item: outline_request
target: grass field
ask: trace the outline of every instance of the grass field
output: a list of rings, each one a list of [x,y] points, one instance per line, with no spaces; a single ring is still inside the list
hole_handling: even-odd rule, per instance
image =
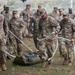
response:
[[[66,66],[62,65],[63,60],[60,56],[58,50],[53,60],[50,68],[41,68],[41,64],[34,65],[30,66],[23,66],[15,65],[12,63],[13,59],[11,60],[7,60],[7,64],[6,62],[8,68],[7,71],[0,72],[0,75],[75,75],[75,60],[74,58],[73,66],[71,67]],[[35,50],[34,43],[33,45],[33,40],[31,39],[27,39],[23,41],[25,41],[25,44],[26,42],[28,46]],[[27,52],[27,49],[23,48],[25,49],[25,52]]]

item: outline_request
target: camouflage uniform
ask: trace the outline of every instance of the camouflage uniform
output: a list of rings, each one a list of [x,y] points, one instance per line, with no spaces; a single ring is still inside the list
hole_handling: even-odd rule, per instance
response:
[[[59,17],[58,8],[56,7],[55,6],[53,12],[48,15],[51,16],[57,20],[58,21],[59,21]]]
[[[75,18],[75,14],[73,13],[72,8],[69,8],[68,10],[69,12],[68,13],[70,18],[73,19]]]
[[[73,19],[75,18],[75,14],[71,13],[73,14],[69,14],[69,16],[72,20]]]
[[[25,28],[24,24],[25,26],[25,23],[23,21],[18,18],[14,19],[16,18],[11,18],[9,22],[9,28],[18,38],[22,40],[22,32],[23,28]],[[17,54],[20,55],[21,55],[22,49],[22,43],[10,33],[10,40],[12,44],[14,44],[15,47],[16,45],[17,43]]]
[[[24,37],[26,34],[29,35],[31,33],[29,31],[30,19],[33,15],[33,14],[30,10],[24,9],[26,10],[23,10],[20,14],[21,19],[23,17],[24,22],[26,23],[27,28],[26,30],[25,28],[23,33],[25,34]],[[26,32],[27,29],[27,33]]]
[[[63,18],[63,14],[64,14],[62,9],[59,9],[59,13],[58,20],[59,24],[60,22]],[[58,39],[59,44],[59,48],[60,56],[62,56],[62,52],[61,49],[62,51],[61,46],[61,41],[62,40]],[[62,31],[57,35],[60,37],[62,36]]]
[[[61,40],[62,47],[61,45],[62,49],[61,51],[62,51],[63,58],[64,56],[64,60],[63,64],[67,64],[72,63],[73,59],[73,43],[70,41],[65,40],[67,41],[65,41]],[[66,21],[63,19],[60,23],[60,25],[62,29],[61,28],[62,32],[62,37],[63,37],[70,40],[71,38],[72,40],[73,36],[75,29],[75,24],[73,20],[71,19],[70,19],[67,21]]]
[[[38,38],[44,38],[52,33],[53,31],[59,31],[60,27],[58,22],[53,18],[51,17],[47,17],[47,18],[43,20],[41,17],[39,24],[39,29],[40,37]],[[54,41],[53,43],[54,37],[50,37],[49,39],[39,42],[39,52],[38,52],[40,57],[42,60],[43,63],[44,61],[47,65],[47,63],[50,64],[50,60],[48,63],[47,59],[48,61],[48,58],[52,57],[52,55],[54,48]],[[55,30],[55,29],[56,29],[57,30]]]
[[[7,22],[6,21],[7,25],[10,19],[11,19],[11,15],[9,11],[9,7],[6,7],[5,13],[1,13],[3,14],[5,19]],[[13,47],[11,45],[9,38],[9,34],[7,34],[7,40],[6,44],[8,49],[8,53],[9,51],[12,55],[14,52]],[[8,56],[7,55],[7,57],[8,57]]]
[[[6,59],[5,52],[3,51],[7,50],[6,45],[6,41],[5,36],[8,32],[8,23],[7,25],[5,19],[4,21],[4,16],[0,14],[0,66],[2,70],[6,70],[6,69],[5,65],[2,65],[6,63]]]
[[[31,19],[30,24],[35,24],[34,25],[33,32],[33,37],[36,48],[37,48],[38,44],[37,42],[39,41],[37,41],[39,30],[38,32],[39,24],[40,15],[37,15],[37,14]],[[30,25],[30,26],[31,26],[32,25]]]

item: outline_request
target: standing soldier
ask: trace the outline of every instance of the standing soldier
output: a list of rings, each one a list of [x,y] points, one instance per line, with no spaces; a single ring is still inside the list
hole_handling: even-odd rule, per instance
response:
[[[37,48],[37,39],[39,31],[38,32],[39,24],[39,20],[41,17],[41,13],[39,9],[38,9],[36,13],[33,17],[32,19],[31,17],[30,26],[31,27],[32,27],[32,23],[34,28],[33,29],[33,37],[36,48]],[[31,28],[31,29],[32,29],[33,28]]]
[[[36,10],[39,10],[41,12],[45,10],[44,7],[43,9],[41,5],[38,5],[38,9]],[[36,15],[38,13],[36,12],[33,14]]]
[[[58,22],[60,23],[60,22],[63,18],[63,13],[64,15],[63,9],[59,9],[59,18]],[[61,41],[62,40],[58,39],[59,43],[59,50],[61,58],[62,56],[62,52],[61,49],[62,51],[61,45]],[[60,38],[62,35],[62,31],[58,34]]]
[[[14,33],[18,38],[22,40],[22,31],[25,26],[23,25],[25,25],[24,21],[20,20],[18,17],[18,11],[14,10],[16,11],[13,11],[13,13],[12,17],[9,22],[9,31],[10,29],[13,33],[12,35],[10,32],[10,39],[13,44],[14,44],[15,48],[17,43],[17,54],[20,55],[22,54],[22,44],[18,39],[13,36]]]
[[[54,18],[58,21],[59,20],[58,16],[59,18],[58,8],[56,7],[55,6],[53,12],[48,15]]]
[[[69,39],[65,41],[61,40],[62,47],[61,45],[62,49],[62,51],[61,49],[64,60],[63,64],[65,65],[65,64],[69,66],[72,66],[73,58],[73,40],[75,28],[75,22],[71,19],[67,13],[66,12],[63,16],[63,18],[61,22],[60,23],[61,28],[62,32],[62,37],[67,39]],[[68,42],[68,40],[69,40],[69,41]]]
[[[62,9],[59,9],[59,16],[58,17],[59,21],[58,19],[59,22],[63,19],[63,15],[64,13]]]
[[[58,32],[60,28],[59,24],[54,18],[50,17],[48,17],[46,12],[44,11],[43,10],[42,15],[39,21],[39,29],[40,37],[38,38],[42,38],[42,39],[47,37],[45,36],[49,36],[52,32]],[[51,64],[51,61],[48,61],[49,58],[52,57],[53,52],[54,48],[53,50],[54,46],[53,41],[54,40],[53,37],[46,40],[42,41],[39,42],[39,52],[38,52],[40,57],[42,61],[42,67],[46,67],[46,64],[47,66]],[[56,28],[56,30],[53,29]]]
[[[6,6],[5,4],[3,7],[3,11],[1,11],[1,14],[5,14]]]
[[[4,16],[0,14],[0,69],[4,71],[8,69],[7,68],[5,64],[6,63],[6,59],[5,52],[3,51],[7,50],[6,45],[6,41],[5,43],[6,38],[5,40],[5,35],[7,35],[8,31],[8,26],[5,22],[7,21],[4,20]]]
[[[75,14],[73,13],[72,8],[69,8],[68,11],[69,16],[72,20],[73,19],[75,18]]]
[[[32,7],[30,6],[32,5],[28,4],[26,5],[26,9],[24,9],[20,14],[21,19],[23,17],[24,22],[26,23],[27,27],[28,34],[27,35],[31,36],[31,32],[29,31],[30,19],[33,15],[33,14],[30,9]],[[26,35],[26,31],[24,31],[25,36]]]
[[[3,13],[4,17],[7,22],[5,23],[9,24],[8,23],[11,18],[10,10],[8,6],[6,6],[5,13]],[[10,43],[9,38],[9,34],[7,34],[7,47],[10,49],[7,49],[11,51],[9,51],[11,54],[15,52],[14,51],[12,47],[10,47],[10,45],[9,41]]]
[[[6,19],[8,23],[11,18],[10,10],[9,7],[6,6],[5,13],[3,13],[3,14],[5,18],[5,21]]]

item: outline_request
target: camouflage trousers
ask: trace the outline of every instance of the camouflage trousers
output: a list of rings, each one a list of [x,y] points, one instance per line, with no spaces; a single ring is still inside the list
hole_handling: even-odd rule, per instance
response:
[[[34,43],[36,48],[38,49],[38,40],[37,39],[38,37],[37,33],[33,33],[33,37]]]
[[[30,27],[30,23],[25,22],[26,24],[26,26],[24,30],[23,31],[23,37],[28,36],[29,37],[30,36],[31,38],[32,34],[32,28]]]
[[[61,42],[59,42],[59,46],[61,46],[61,53],[64,58],[64,60],[69,61],[67,62],[72,62],[73,60],[73,42],[69,41],[58,40]]]
[[[0,65],[3,64],[7,63],[6,62],[6,55],[4,51],[7,50],[5,39],[4,36],[1,40],[0,38]]]
[[[10,33],[9,39],[10,43],[9,48],[9,53],[13,54],[14,52],[18,55],[22,55],[22,49],[23,47],[21,42],[11,34]],[[19,35],[18,37],[21,41],[23,39],[19,38]],[[17,51],[16,52],[16,50],[17,50]]]
[[[38,47],[39,51],[38,53],[41,59],[41,60],[48,61],[49,58],[53,56],[52,55],[54,50],[54,41],[50,39],[48,40],[39,42],[39,47],[38,45],[39,49]]]

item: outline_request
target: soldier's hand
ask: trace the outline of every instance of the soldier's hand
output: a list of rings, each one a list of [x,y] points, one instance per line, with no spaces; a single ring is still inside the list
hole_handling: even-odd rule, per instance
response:
[[[72,41],[70,42],[74,42],[74,38],[69,39]]]

